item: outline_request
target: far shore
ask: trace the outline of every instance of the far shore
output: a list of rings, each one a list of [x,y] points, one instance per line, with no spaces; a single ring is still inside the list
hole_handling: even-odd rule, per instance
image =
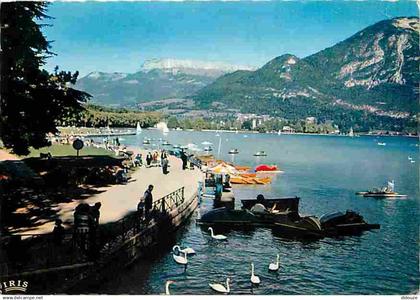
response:
[[[114,136],[133,135],[137,134],[135,128],[125,128],[113,127],[109,128],[83,127],[61,127],[61,129],[65,129],[61,134],[61,136],[70,135],[88,137]],[[235,133],[248,134],[257,134],[261,132],[253,130],[236,130],[214,129],[204,129],[200,130],[190,129],[179,129],[169,129],[172,131],[211,132]],[[393,134],[365,133],[367,132],[356,132],[354,137],[361,136],[388,137],[398,137],[419,138],[419,135]],[[280,136],[281,135],[297,135],[320,136],[347,137],[350,135],[344,134],[312,133],[298,132],[281,132]],[[143,130],[160,130],[154,127],[149,127],[147,128],[143,128]],[[267,134],[278,134],[278,132],[263,132]],[[107,132],[103,132],[106,128]],[[75,130],[72,132],[69,130]]]

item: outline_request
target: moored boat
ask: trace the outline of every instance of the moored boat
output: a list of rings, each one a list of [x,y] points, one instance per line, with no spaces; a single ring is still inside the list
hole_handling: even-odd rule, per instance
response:
[[[271,178],[267,177],[262,178],[258,178],[249,174],[243,174],[239,176],[232,176],[230,179],[230,183],[233,184],[246,184],[250,185],[257,184],[263,185],[271,183]]]
[[[250,170],[252,168],[248,166],[237,166],[239,165],[235,166],[235,168],[239,171],[246,172]]]
[[[277,165],[259,165],[255,168],[255,172],[262,172],[275,173],[282,172],[282,171],[278,169]]]
[[[242,209],[230,209],[225,207],[212,210],[203,215],[197,222],[201,225],[207,225],[240,228],[244,226],[255,227],[269,227],[273,229],[273,232],[287,237],[312,238],[321,238],[331,236],[354,234],[358,234],[366,230],[375,229],[380,229],[380,224],[368,224],[359,213],[348,210],[345,212],[337,212],[324,215],[320,218],[313,216],[301,216],[299,213],[299,197],[288,198],[266,199],[260,194],[256,199],[242,199]]]
[[[259,151],[253,154],[255,156],[267,156],[267,153],[264,151]]]
[[[238,149],[235,148],[235,149],[228,150],[230,151],[227,153],[232,154],[238,154],[239,153]]]

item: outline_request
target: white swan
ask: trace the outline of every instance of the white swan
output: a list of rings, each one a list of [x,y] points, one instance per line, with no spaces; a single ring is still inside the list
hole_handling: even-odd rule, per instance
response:
[[[169,289],[169,285],[173,283],[174,283],[174,281],[168,280],[167,282],[166,280],[165,287],[165,295],[171,295]]]
[[[226,280],[226,287],[221,284],[217,283],[210,283],[209,286],[214,290],[220,293],[228,293],[230,292],[230,288],[229,283],[230,279],[228,277]]]
[[[184,265],[187,265],[188,264],[187,255],[186,253],[183,253],[184,256],[180,256],[173,254],[173,259],[174,259],[176,263]]]
[[[220,234],[216,235],[214,235],[213,229],[214,228],[210,227],[207,229],[211,232],[211,236],[213,239],[220,240],[225,240],[228,238],[225,236]]]
[[[275,263],[270,263],[269,266],[269,270],[272,271],[277,271],[279,268],[279,254],[277,254],[277,259]]]
[[[251,263],[251,282],[254,284],[259,284],[260,282],[260,278],[258,276],[254,275],[254,265],[255,264]]]
[[[177,248],[180,253],[186,253],[187,255],[191,255],[196,253],[195,250],[189,247],[182,249],[181,249],[179,245],[175,245],[173,248],[173,251],[176,251]]]

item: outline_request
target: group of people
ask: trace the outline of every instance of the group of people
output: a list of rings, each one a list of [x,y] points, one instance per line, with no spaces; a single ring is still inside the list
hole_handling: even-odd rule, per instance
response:
[[[132,163],[134,167],[141,167],[143,164],[142,155],[141,153],[137,153],[132,159]]]
[[[150,167],[153,165],[158,165],[159,163],[158,159],[160,155],[160,165],[161,165],[163,174],[168,174],[169,161],[167,152],[164,150],[162,150],[159,156],[159,151],[148,152],[146,156],[146,167]]]

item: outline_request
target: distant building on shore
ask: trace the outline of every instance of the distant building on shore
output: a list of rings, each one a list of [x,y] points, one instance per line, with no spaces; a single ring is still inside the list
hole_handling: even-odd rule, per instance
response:
[[[296,130],[289,126],[283,126],[282,131],[280,132],[285,133],[294,133],[295,131]]]
[[[317,119],[314,117],[307,117],[305,120],[306,123],[309,124],[315,124],[317,123]]]

